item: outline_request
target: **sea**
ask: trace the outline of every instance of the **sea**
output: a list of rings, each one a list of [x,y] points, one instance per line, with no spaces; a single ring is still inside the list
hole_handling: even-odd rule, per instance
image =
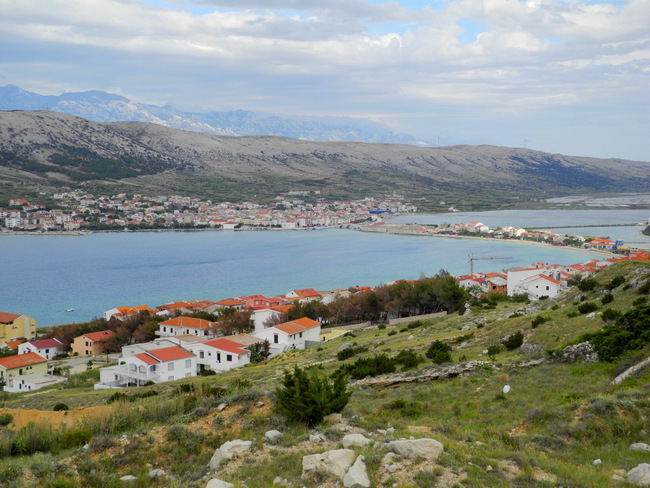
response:
[[[36,319],[38,326],[88,321],[117,306],[147,305],[154,307],[177,300],[219,300],[231,297],[258,294],[269,296],[287,293],[293,289],[312,288],[321,290],[385,284],[398,280],[432,276],[442,270],[457,275],[469,273],[468,257],[497,257],[501,259],[474,261],[475,272],[498,271],[539,261],[568,265],[592,259],[594,255],[576,250],[518,243],[471,239],[393,235],[361,232],[349,229],[323,229],[286,231],[222,231],[94,233],[86,236],[42,235],[0,236],[0,311],[27,315]],[[562,211],[517,211],[400,216],[395,221],[425,223],[480,221],[490,226],[514,225],[529,228],[535,226],[600,225],[647,222],[649,211],[609,210]],[[618,227],[588,227],[566,229],[571,232],[626,241],[626,237],[650,248],[650,239],[639,235],[644,227],[631,225]]]

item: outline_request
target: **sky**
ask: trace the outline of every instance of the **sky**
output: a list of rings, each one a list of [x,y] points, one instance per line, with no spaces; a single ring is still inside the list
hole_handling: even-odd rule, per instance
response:
[[[98,90],[119,94],[138,102],[172,106],[183,111],[204,112],[242,109],[276,114],[284,117],[327,116],[368,119],[388,125],[395,133],[407,133],[436,144],[487,144],[527,148],[570,155],[620,158],[650,161],[650,0],[397,0],[0,0],[0,85],[12,84],[46,96],[68,92]]]

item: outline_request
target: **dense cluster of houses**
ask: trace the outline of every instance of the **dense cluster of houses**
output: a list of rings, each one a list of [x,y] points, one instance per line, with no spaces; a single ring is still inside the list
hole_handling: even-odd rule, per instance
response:
[[[53,209],[40,204],[30,204],[26,199],[14,199],[9,202],[10,209],[0,209],[0,226],[13,231],[80,231],[96,228],[120,230],[126,228],[150,227],[159,228],[218,228],[222,229],[251,228],[273,228],[290,229],[316,227],[332,227],[352,224],[387,213],[415,212],[417,208],[411,204],[402,203],[403,196],[395,195],[389,199],[378,200],[371,198],[353,201],[337,201],[329,202],[321,199],[316,203],[307,203],[294,197],[305,192],[293,191],[286,195],[278,196],[273,204],[268,205],[246,202],[239,204],[227,202],[216,203],[179,195],[153,197],[138,195],[96,196],[77,191],[53,194],[52,198],[58,202]]]

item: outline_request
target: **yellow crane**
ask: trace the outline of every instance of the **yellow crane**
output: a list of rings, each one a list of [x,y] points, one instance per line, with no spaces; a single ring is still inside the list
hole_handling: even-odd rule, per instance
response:
[[[470,269],[470,275],[473,275],[474,273],[473,271],[474,261],[479,260],[486,260],[507,259],[513,259],[510,257],[492,257],[494,256],[486,257],[475,257],[473,253],[470,255],[468,255],[469,259]]]

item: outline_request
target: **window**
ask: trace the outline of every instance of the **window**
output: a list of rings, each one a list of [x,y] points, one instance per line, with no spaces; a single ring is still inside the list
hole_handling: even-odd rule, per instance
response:
[[[191,366],[191,361],[190,359],[186,359],[185,364],[185,368],[190,368]]]
[[[546,286],[546,290],[548,291],[550,289],[549,286]]]
[[[168,371],[174,371],[174,363],[169,363],[168,366]]]
[[[301,331],[299,334],[300,339],[301,337],[302,339],[303,334]]]
[[[226,355],[226,360],[229,362],[233,361],[232,360],[232,356],[233,355],[230,354]]]
[[[167,329],[165,325],[163,328],[163,332],[167,332]]]
[[[274,342],[275,344],[279,343],[279,336],[278,334],[274,334],[273,339],[274,337]]]
[[[204,357],[204,351],[200,351],[199,356],[199,358],[203,359]]]
[[[217,362],[221,362],[221,354],[219,353],[217,353]]]

